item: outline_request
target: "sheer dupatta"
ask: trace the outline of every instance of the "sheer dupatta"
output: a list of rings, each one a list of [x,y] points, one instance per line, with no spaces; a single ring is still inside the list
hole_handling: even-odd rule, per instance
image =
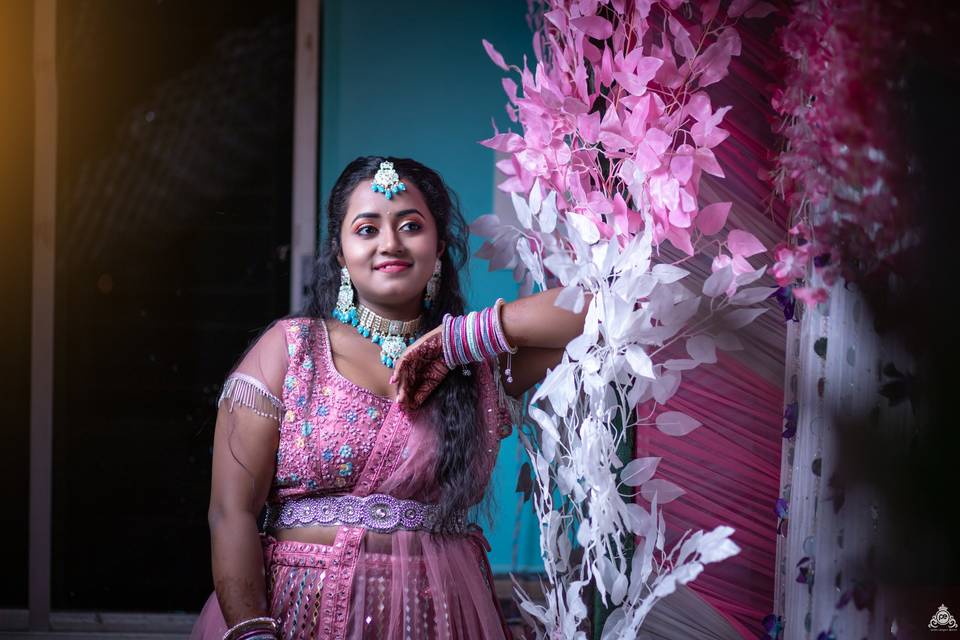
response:
[[[340,640],[362,638],[464,640],[505,638],[509,636],[493,590],[492,577],[486,554],[490,547],[478,527],[466,535],[437,535],[419,531],[400,531],[389,534],[372,533],[361,527],[341,526],[325,566],[317,620],[318,637]],[[434,479],[438,449],[437,426],[430,423],[428,409],[408,411],[395,402],[383,421],[373,450],[351,495],[361,496],[378,493],[425,502],[435,502],[440,495]],[[476,481],[476,500],[480,499],[486,489],[499,447],[497,390],[490,365],[475,366],[486,447],[484,456],[474,462],[472,474]],[[278,543],[267,537],[265,561],[269,569],[272,550]]]

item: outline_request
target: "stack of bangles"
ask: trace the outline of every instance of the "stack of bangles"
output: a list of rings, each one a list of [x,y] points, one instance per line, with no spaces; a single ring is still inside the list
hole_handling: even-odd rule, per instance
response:
[[[222,640],[277,640],[279,637],[279,624],[277,620],[271,617],[264,616],[243,620],[232,627],[223,635]]]
[[[500,308],[505,304],[503,298],[498,298],[494,305],[477,312],[470,312],[464,316],[453,316],[448,313],[443,316],[443,350],[445,362],[450,369],[463,365],[463,375],[470,375],[470,371],[465,365],[471,362],[478,362],[496,357],[500,353],[509,353],[505,373],[508,383],[513,381],[511,370],[512,363],[511,356],[517,352],[517,347],[511,347],[507,341],[502,328]]]

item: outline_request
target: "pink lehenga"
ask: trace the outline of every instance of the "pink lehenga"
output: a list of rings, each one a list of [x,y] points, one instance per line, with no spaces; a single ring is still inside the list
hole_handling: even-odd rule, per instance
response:
[[[385,534],[342,523],[332,545],[279,541],[268,533],[261,535],[270,614],[281,622],[281,638],[475,640],[510,637],[494,592],[492,576],[486,555],[489,547],[480,529],[472,524],[463,534],[437,534],[424,530],[399,530]],[[342,377],[333,365],[326,328],[321,319],[297,318],[283,321],[289,356],[283,392],[276,474],[268,502],[273,510],[315,496],[348,494],[360,498],[377,494],[424,503],[435,503],[439,493],[433,477],[438,437],[425,409],[409,412],[390,399],[379,396]],[[503,392],[495,360],[474,368],[487,446],[483,457],[474,463],[478,501],[488,483],[501,438],[508,434],[515,405]],[[190,636],[195,640],[220,640],[226,628],[215,594],[211,594]]]

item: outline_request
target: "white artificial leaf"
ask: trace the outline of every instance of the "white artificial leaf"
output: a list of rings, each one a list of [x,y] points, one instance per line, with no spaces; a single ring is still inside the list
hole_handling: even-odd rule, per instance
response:
[[[716,347],[714,339],[707,335],[701,334],[689,338],[686,343],[686,348],[689,355],[698,362],[703,363],[713,363],[717,362]]]
[[[724,316],[720,323],[722,327],[729,330],[738,329],[749,324],[759,316],[764,313],[767,309],[763,308],[747,308],[743,309],[737,309]]]
[[[753,283],[764,275],[767,265],[765,265],[755,270],[736,275],[734,281],[738,287]]]
[[[535,466],[539,480],[542,482],[549,477],[549,465],[543,455],[538,452],[535,457]]]
[[[536,178],[529,194],[529,209],[532,214],[536,214],[540,211],[542,199],[542,192],[539,178]]]
[[[649,274],[632,275],[619,277],[611,288],[611,290],[625,300],[639,300],[647,297],[654,288],[660,282],[657,278]]]
[[[753,287],[737,291],[730,299],[730,303],[742,306],[754,304],[762,301],[771,296],[777,289],[774,287]]]
[[[644,378],[655,379],[656,377],[653,371],[653,366],[652,361],[649,356],[641,346],[632,344],[627,346],[626,351],[626,358],[629,365],[636,375]]]
[[[728,526],[718,526],[713,531],[706,533],[702,536],[698,550],[701,562],[708,563],[721,561],[740,552],[740,548],[729,537],[734,533],[734,529]]]
[[[539,257],[534,255],[530,248],[528,238],[520,236],[517,241],[516,247],[519,256],[522,262],[529,271],[533,279],[539,284],[543,285],[544,281],[544,276]]]
[[[599,231],[594,222],[583,215],[572,212],[568,212],[566,218],[567,225],[572,227],[585,244],[591,245],[599,241],[600,237]]]
[[[657,402],[664,405],[675,393],[681,381],[680,373],[671,372],[660,375],[652,384],[652,392]]]
[[[576,536],[577,540],[581,546],[586,546],[589,544],[592,534],[590,519],[581,520]]]
[[[699,365],[698,361],[691,359],[668,359],[663,364],[663,368],[672,371],[680,371],[694,369]]]
[[[635,534],[642,535],[646,532],[652,521],[650,514],[637,503],[626,503],[625,508],[627,516],[629,529]]]
[[[586,356],[590,348],[596,344],[597,336],[584,333],[578,336],[568,343],[566,347],[566,351],[572,360],[581,361]]]
[[[604,624],[600,640],[617,640],[622,626],[625,621],[626,615],[623,607],[617,607],[607,618]]]
[[[540,213],[538,218],[540,226],[542,232],[547,233],[552,233],[556,227],[556,223],[558,215],[556,204],[556,191],[551,190],[547,197],[542,201]]]
[[[547,373],[534,395],[530,400],[531,404],[536,402],[540,399],[547,396],[552,393],[562,385],[566,380],[570,372],[571,364],[561,363]]]
[[[556,441],[562,440],[552,416],[538,407],[531,404],[528,408],[528,413],[537,423],[543,431],[547,433]]]
[[[511,192],[511,197],[514,208],[516,212],[519,223],[526,229],[532,229],[532,215],[528,204],[521,196],[514,192]]]
[[[744,348],[742,343],[738,337],[733,333],[724,331],[719,333],[715,337],[715,342],[717,347],[723,350],[730,351],[742,350]]]
[[[558,306],[578,314],[582,311],[585,300],[583,289],[578,286],[574,285],[565,287],[557,296],[554,301],[554,306]]]
[[[657,264],[651,270],[652,274],[662,282],[667,284],[675,282],[690,274],[689,272],[681,268],[668,264]]]
[[[687,434],[699,427],[702,423],[684,413],[677,411],[666,411],[657,415],[656,420],[656,424],[658,429],[665,434],[673,436],[682,436]]]
[[[620,473],[622,481],[629,486],[640,486],[651,478],[654,474],[661,457],[645,457],[635,459],[631,461],[622,469]]]
[[[703,286],[703,294],[712,298],[722,294],[728,289],[733,281],[734,275],[732,269],[732,265],[727,265],[712,273],[706,280]]]
[[[681,325],[698,312],[701,296],[696,296],[673,305],[668,311],[658,318],[664,325]]]
[[[611,602],[615,605],[619,605],[622,603],[627,592],[628,584],[628,578],[621,572],[617,570],[611,590]]]
[[[664,479],[654,479],[645,483],[641,488],[641,494],[644,499],[652,502],[655,496],[659,504],[666,504],[685,494],[684,490],[674,483]]]
[[[562,466],[558,469],[557,476],[557,485],[563,495],[569,495],[577,481],[576,472],[571,466]]]

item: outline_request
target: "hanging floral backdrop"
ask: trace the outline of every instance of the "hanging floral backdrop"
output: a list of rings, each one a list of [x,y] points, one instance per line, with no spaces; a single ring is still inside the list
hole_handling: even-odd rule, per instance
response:
[[[671,438],[684,438],[703,424],[688,412],[662,409],[677,392],[686,374],[718,362],[720,352],[743,349],[738,335],[767,310],[772,292],[762,254],[768,249],[755,233],[731,223],[732,201],[705,201],[701,189],[705,176],[721,180],[726,176],[716,154],[730,134],[723,126],[731,105],[716,106],[707,89],[727,77],[731,60],[742,53],[738,23],[770,14],[774,6],[763,2],[674,2],[549,2],[532,13],[535,60],[509,65],[489,42],[483,43],[492,61],[509,74],[504,79],[508,114],[520,131],[496,132],[482,144],[509,155],[497,165],[504,178],[499,188],[511,194],[513,211],[478,218],[470,229],[486,239],[478,255],[489,260],[491,269],[512,268],[524,294],[536,288],[562,288],[556,303],[577,312],[588,306],[584,333],[568,345],[563,362],[550,371],[527,407],[532,428],[520,436],[533,463],[531,500],[539,518],[546,594],[543,605],[520,591],[521,607],[541,636],[570,638],[586,637],[582,624],[588,614],[588,585],[593,585],[608,613],[603,638],[633,638],[656,602],[697,577],[706,566],[738,554],[729,525],[688,533],[668,548],[662,506],[682,496],[685,487],[658,474],[659,456],[623,457],[625,439],[652,429]],[[697,279],[687,267],[701,265],[705,256],[710,274]]]

